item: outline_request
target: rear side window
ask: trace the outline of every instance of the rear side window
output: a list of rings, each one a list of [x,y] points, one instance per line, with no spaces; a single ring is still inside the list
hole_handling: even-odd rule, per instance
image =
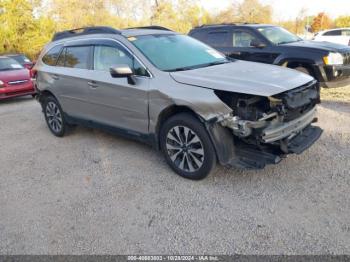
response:
[[[62,46],[60,45],[54,47],[47,52],[42,59],[42,61],[46,64],[51,66],[55,66],[58,58],[59,57]]]
[[[215,47],[228,47],[232,46],[232,42],[230,40],[229,33],[226,31],[223,31],[219,32],[209,32],[207,35],[205,42],[209,45]]]
[[[65,67],[74,68],[85,69],[89,69],[89,68],[90,46],[80,46],[76,47],[67,47],[65,51],[65,64],[64,62]]]
[[[190,36],[201,41],[205,41],[206,34],[205,32],[197,31],[198,32],[194,32],[190,34]]]
[[[342,34],[341,31],[342,30],[332,30],[334,31],[329,31],[324,33],[323,35],[326,36],[340,36]]]
[[[56,66],[63,67],[65,66],[65,59],[66,47],[61,53],[57,61],[57,62]]]

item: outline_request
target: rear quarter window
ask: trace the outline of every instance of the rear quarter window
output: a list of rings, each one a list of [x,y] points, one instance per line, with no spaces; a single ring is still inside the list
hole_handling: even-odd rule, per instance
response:
[[[232,40],[230,44],[230,42],[229,33],[226,31],[223,31],[219,32],[211,32],[207,33],[205,41],[208,45],[215,47],[227,47],[232,46]]]
[[[42,59],[43,63],[44,63],[50,66],[55,66],[58,58],[60,54],[62,47],[63,46],[59,45],[52,48],[44,55]]]
[[[332,30],[334,31],[329,31],[324,33],[323,35],[326,36],[340,36],[341,34],[341,30]]]
[[[202,31],[196,31],[192,33],[191,32],[190,36],[198,40],[203,41],[204,41],[207,33]]]

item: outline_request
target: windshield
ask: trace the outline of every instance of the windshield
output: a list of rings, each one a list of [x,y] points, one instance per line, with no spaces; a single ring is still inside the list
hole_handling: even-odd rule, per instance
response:
[[[15,56],[11,56],[11,58],[15,60],[21,64],[30,63],[31,63],[30,58],[29,60],[26,56],[22,55],[17,55]]]
[[[303,40],[301,38],[291,33],[283,28],[279,27],[261,27],[263,28],[258,28],[258,31],[262,33],[268,40],[277,45],[282,44],[290,43],[299,41]]]
[[[188,36],[171,34],[172,35],[148,35],[131,37],[127,38],[159,69],[165,71],[178,71],[187,70],[219,64],[229,62],[222,54],[208,46]]]
[[[23,69],[23,66],[19,64],[16,60],[9,58],[0,58],[0,71],[5,71],[14,70]]]

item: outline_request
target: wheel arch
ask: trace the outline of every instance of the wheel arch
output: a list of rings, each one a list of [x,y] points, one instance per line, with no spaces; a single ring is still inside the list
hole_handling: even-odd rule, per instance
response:
[[[54,97],[57,101],[57,98],[51,91],[47,90],[42,90],[44,91],[40,91],[37,96],[37,99],[41,105],[43,110],[44,110],[44,103],[46,98],[50,96]]]
[[[317,72],[315,70],[314,61],[309,59],[300,59],[284,58],[277,62],[277,66],[278,65],[289,68],[294,69],[298,67],[303,67],[307,69],[310,73],[311,76],[315,77],[317,74]]]
[[[155,128],[155,145],[157,150],[160,150],[160,138],[159,140],[160,132],[162,127],[166,121],[166,120],[175,115],[181,113],[186,113],[190,114],[195,117],[201,122],[205,121],[194,111],[194,110],[187,106],[173,104],[162,110],[158,117],[157,122]]]

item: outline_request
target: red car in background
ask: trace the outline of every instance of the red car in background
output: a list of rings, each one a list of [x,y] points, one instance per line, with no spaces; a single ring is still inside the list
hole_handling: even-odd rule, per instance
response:
[[[35,91],[31,76],[30,70],[24,67],[19,63],[15,60],[9,57],[4,56],[0,56],[0,100],[20,96],[30,95],[35,96]]]
[[[7,54],[3,56],[5,56],[11,58],[15,60],[19,63],[24,67],[30,70],[33,68],[34,64],[30,59],[23,54]]]

